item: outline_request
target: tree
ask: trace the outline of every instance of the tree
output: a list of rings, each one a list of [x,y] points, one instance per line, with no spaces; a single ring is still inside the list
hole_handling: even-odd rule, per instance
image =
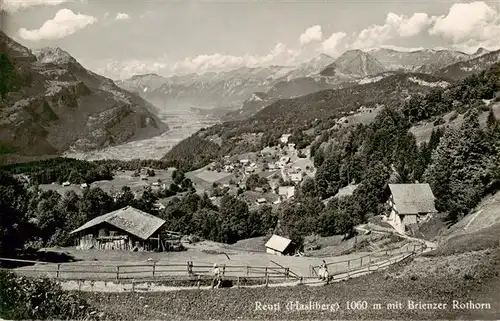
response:
[[[135,206],[136,203],[134,194],[132,192],[129,186],[123,186],[120,192],[118,197],[116,198],[115,207],[118,209],[128,206]]]
[[[480,129],[477,112],[473,112],[466,119],[459,130],[451,129],[444,135],[432,156],[432,161],[424,175],[424,180],[429,183],[437,199],[436,206],[438,210],[447,211],[449,220],[455,221],[461,216],[467,214],[470,209],[478,203],[485,190],[486,179],[490,165],[492,151],[484,133]]]
[[[183,180],[184,180],[185,176],[185,174],[181,171],[177,170],[174,170],[173,174],[172,172],[172,179],[174,184],[179,185],[180,185]]]
[[[28,227],[28,223],[24,215],[28,201],[28,195],[22,184],[7,172],[0,170],[0,195],[3,195],[0,198],[0,252],[4,256],[12,255],[17,249],[22,248],[27,239],[30,235]]]
[[[300,189],[300,193],[305,197],[317,197],[318,195],[318,193],[315,180],[313,178],[307,177],[302,184]]]
[[[220,240],[226,243],[233,243],[240,239],[248,236],[248,228],[247,224],[249,215],[248,205],[243,201],[231,195],[226,195],[221,199],[220,208],[220,214],[222,222]]]
[[[113,198],[106,193],[100,188],[97,187],[84,190],[81,202],[80,211],[85,218],[85,221],[88,221],[98,216],[105,214],[114,210],[114,203]]]
[[[143,192],[141,197],[136,203],[137,208],[145,212],[150,213],[156,214],[156,211],[155,204],[158,199],[157,195],[153,192],[150,186],[148,186]]]
[[[490,108],[487,119],[487,128],[493,128],[497,123],[497,121],[495,115],[493,111],[494,110]]]

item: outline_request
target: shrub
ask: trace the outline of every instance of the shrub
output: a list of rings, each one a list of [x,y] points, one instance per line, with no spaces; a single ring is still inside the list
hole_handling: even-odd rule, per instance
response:
[[[6,319],[14,320],[25,319],[37,320],[46,319],[81,319],[89,317],[90,307],[88,303],[77,295],[65,292],[61,288],[56,282],[48,279],[34,279],[17,276],[10,272],[0,271],[0,317]]]

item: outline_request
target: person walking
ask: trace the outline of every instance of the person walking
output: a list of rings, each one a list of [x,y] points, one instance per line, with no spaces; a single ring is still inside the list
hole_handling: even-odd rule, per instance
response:
[[[322,273],[321,278],[323,280],[327,282],[328,285],[329,281],[329,274],[327,265],[325,261],[323,260],[322,259],[322,263],[320,267]]]
[[[221,285],[222,281],[221,276],[221,272],[217,264],[218,263],[214,263],[212,271],[213,280],[212,281],[212,288],[215,288],[213,287],[219,288]]]

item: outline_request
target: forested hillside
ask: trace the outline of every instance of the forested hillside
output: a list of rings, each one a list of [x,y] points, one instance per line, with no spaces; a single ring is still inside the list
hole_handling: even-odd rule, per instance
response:
[[[27,189],[5,171],[0,180],[0,192],[6,196],[0,199],[2,251],[10,251],[27,246],[65,245],[71,240],[67,233],[80,224],[96,216],[126,205],[133,205],[166,219],[168,228],[218,241],[231,243],[241,239],[264,234],[273,229],[279,234],[289,235],[299,246],[304,237],[311,234],[330,235],[351,233],[354,226],[386,211],[387,183],[428,182],[437,198],[437,209],[448,214],[448,220],[452,222],[467,214],[486,194],[500,189],[500,125],[496,115],[490,110],[486,127],[480,127],[478,119],[479,111],[490,108],[486,105],[499,103],[499,65],[491,69],[448,88],[436,89],[419,97],[415,94],[404,103],[395,98],[382,109],[371,124],[330,128],[320,126],[322,122],[328,122],[328,118],[311,119],[316,128],[323,128],[317,137],[305,135],[299,143],[306,144],[312,142],[311,151],[317,171],[315,177],[306,179],[298,188],[298,193],[291,202],[284,202],[274,210],[266,206],[253,210],[237,196],[224,196],[219,206],[214,206],[206,195],[198,196],[180,170],[175,176],[178,186],[167,190],[168,195],[159,195],[148,190],[137,200],[126,187],[116,200],[99,189],[88,189],[81,197],[72,192],[62,196],[55,192],[41,192],[34,188]],[[225,124],[204,130],[188,139],[193,145],[178,145],[176,158],[170,157],[170,161],[136,161],[128,162],[106,161],[91,163],[58,160],[6,167],[11,173],[26,173],[39,182],[81,175],[81,180],[92,180],[111,175],[114,169],[142,166],[200,166],[211,159],[240,148],[246,151],[263,143],[272,136],[247,134],[251,130],[261,128],[273,133],[273,126],[293,130],[296,123],[290,117],[290,121],[263,117],[260,124],[259,117],[247,122],[240,133],[237,124]],[[459,128],[447,128],[434,132],[429,142],[418,145],[410,129],[414,122],[427,120],[450,110],[464,113],[464,121]],[[174,195],[178,190],[187,194],[174,200],[163,211],[155,212],[153,205],[157,198]],[[348,102],[357,110],[358,102],[374,101],[369,98],[340,98],[333,93],[321,94],[331,98],[331,102]],[[331,197],[341,188],[351,183],[359,185],[353,194],[339,199]],[[221,145],[211,141],[211,137],[225,128],[234,130],[226,132]],[[368,86],[370,94],[388,92],[381,88]],[[441,97],[441,104],[432,102],[433,97]],[[317,104],[329,105],[326,101]]]
[[[400,73],[374,82],[338,90],[326,90],[292,99],[280,100],[268,106],[249,119],[242,121],[225,122],[200,131],[180,143],[165,155],[164,160],[173,162],[176,166],[187,170],[191,170],[207,164],[216,157],[258,149],[268,144],[275,145],[282,134],[290,132],[300,132],[320,124],[324,127],[327,123],[333,125],[337,119],[362,107],[374,107],[381,106],[398,107],[410,95],[429,92],[436,86],[447,85],[442,79],[423,74],[408,74]],[[257,144],[248,141],[244,136],[251,133],[262,135]],[[219,147],[210,141],[213,136],[223,139]],[[200,144],[207,144],[207,152],[197,148]],[[313,136],[305,139],[312,142]]]

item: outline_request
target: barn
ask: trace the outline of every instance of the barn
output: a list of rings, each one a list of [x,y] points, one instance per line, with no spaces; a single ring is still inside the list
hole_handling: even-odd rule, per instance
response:
[[[161,242],[159,230],[165,224],[164,220],[130,206],[121,209],[96,217],[70,233],[71,234],[77,235],[76,243],[78,249],[84,250],[89,249],[101,249],[124,250],[138,251],[159,250],[165,250],[165,242]]]
[[[293,249],[291,240],[277,235],[272,235],[272,236],[265,245],[266,249],[266,253],[276,255],[286,255],[291,253]]]

